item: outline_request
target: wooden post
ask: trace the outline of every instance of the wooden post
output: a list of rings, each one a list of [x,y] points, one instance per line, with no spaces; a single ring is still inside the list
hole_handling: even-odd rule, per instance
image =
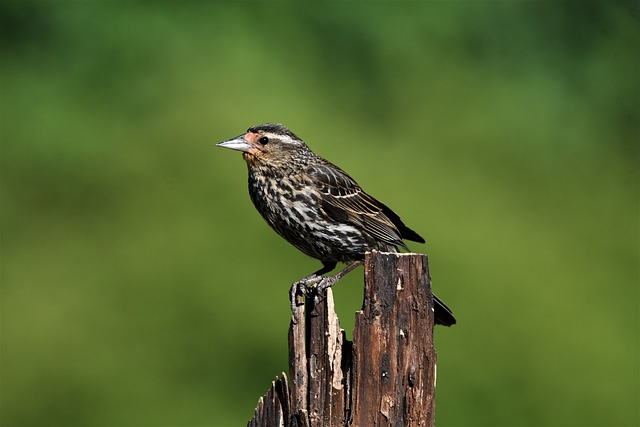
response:
[[[426,254],[368,252],[365,259],[365,286],[363,308],[357,313],[352,343],[347,340],[334,310],[332,290],[328,289],[325,297],[316,302],[310,297],[303,306],[301,296],[289,329],[289,363],[290,389],[285,374],[274,382],[266,395],[260,399],[254,418],[249,422],[249,426],[327,427],[348,426],[434,426],[436,365],[436,356],[433,344],[433,302]]]

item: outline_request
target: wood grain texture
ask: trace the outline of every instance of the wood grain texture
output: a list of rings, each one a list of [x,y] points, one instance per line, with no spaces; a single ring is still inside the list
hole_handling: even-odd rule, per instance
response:
[[[300,294],[289,329],[289,374],[291,386],[287,387],[287,377],[275,380],[266,395],[260,399],[254,418],[249,422],[249,426],[307,426],[311,427],[356,426],[433,426],[435,411],[435,380],[436,356],[433,344],[433,298],[431,294],[427,255],[371,252],[367,254],[365,262],[365,291],[362,311],[357,312],[353,343],[346,339],[334,309],[333,295],[331,289],[319,298],[307,298],[305,302]]]
[[[435,404],[436,353],[433,344],[433,301],[430,289],[427,255],[378,253],[365,259],[365,294],[363,310],[357,313],[354,333],[353,388],[353,425],[360,426],[434,426]]]

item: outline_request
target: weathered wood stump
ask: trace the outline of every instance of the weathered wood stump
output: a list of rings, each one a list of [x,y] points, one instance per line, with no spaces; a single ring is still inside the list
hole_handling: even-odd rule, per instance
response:
[[[356,315],[353,343],[347,340],[335,312],[332,291],[327,289],[326,296],[316,303],[311,297],[304,303],[301,295],[289,329],[289,365],[290,389],[285,376],[275,380],[266,395],[260,399],[254,418],[249,422],[248,426],[303,426],[316,427],[359,426],[363,427],[384,426],[433,426],[435,407],[436,355],[433,344],[433,298],[431,292],[427,255],[408,253],[404,254],[373,252],[365,256],[365,284],[363,308]]]

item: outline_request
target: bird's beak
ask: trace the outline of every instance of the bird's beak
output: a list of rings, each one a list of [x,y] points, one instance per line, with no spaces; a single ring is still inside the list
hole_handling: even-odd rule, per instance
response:
[[[237,137],[215,144],[220,147],[246,152],[249,153],[256,151],[256,147],[249,142],[246,138],[247,133]]]

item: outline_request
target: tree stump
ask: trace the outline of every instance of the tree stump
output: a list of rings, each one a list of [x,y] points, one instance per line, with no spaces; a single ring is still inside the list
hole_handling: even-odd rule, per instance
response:
[[[302,426],[317,427],[358,426],[362,427],[385,426],[434,426],[436,369],[436,356],[433,344],[433,298],[431,292],[427,255],[372,252],[365,257],[365,284],[363,308],[356,315],[353,343],[347,340],[334,310],[334,303],[331,288],[317,303],[310,297],[303,305],[303,296],[297,296],[298,302],[289,330],[289,366],[290,388],[285,374],[274,381],[268,393],[260,399],[254,418],[249,422],[248,426]]]

